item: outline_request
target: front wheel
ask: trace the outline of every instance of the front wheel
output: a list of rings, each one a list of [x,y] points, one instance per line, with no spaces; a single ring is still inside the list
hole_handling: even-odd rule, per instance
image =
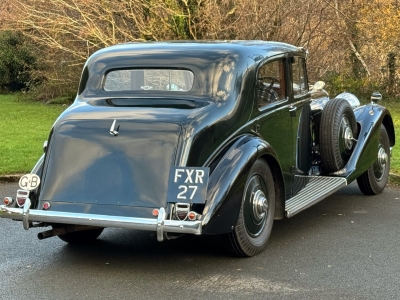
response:
[[[385,127],[381,124],[379,138],[377,159],[370,168],[357,178],[357,182],[360,189],[365,195],[376,195],[381,193],[384,189],[388,181],[390,166],[390,147],[389,138]]]
[[[266,161],[262,159],[258,159],[254,164],[251,169],[248,176],[243,193],[240,211],[237,223],[234,229],[228,236],[231,247],[234,253],[239,256],[246,257],[253,256],[263,251],[266,246],[268,240],[272,229],[275,209],[275,193],[272,173]]]

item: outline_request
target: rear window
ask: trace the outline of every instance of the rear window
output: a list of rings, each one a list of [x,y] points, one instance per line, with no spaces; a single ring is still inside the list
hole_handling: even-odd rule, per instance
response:
[[[109,72],[106,76],[103,87],[105,91],[139,91],[143,90],[164,91],[178,91],[185,92],[190,90],[193,85],[194,76],[192,72],[188,70],[164,69],[132,69],[130,70],[116,70]]]

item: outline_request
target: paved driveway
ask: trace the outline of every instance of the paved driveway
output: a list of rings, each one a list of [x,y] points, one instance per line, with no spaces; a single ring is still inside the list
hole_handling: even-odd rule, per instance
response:
[[[399,278],[400,274],[400,190],[386,189],[381,196],[368,197],[361,195],[356,185],[351,185],[318,204],[290,219],[275,222],[273,232],[266,251],[256,257],[245,259],[229,257],[224,250],[221,237],[199,237],[191,236],[159,243],[153,233],[114,229],[107,229],[93,246],[69,246],[57,238],[39,241],[35,235],[43,229],[22,230],[22,223],[0,219],[0,272],[1,276],[0,299],[193,299],[398,299],[400,294]],[[17,184],[0,184],[0,196],[14,195]]]

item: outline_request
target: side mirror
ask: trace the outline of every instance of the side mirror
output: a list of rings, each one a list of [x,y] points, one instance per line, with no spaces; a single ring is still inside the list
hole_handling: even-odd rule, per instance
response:
[[[321,81],[317,81],[317,83],[316,81],[312,87],[311,91],[314,92],[318,92],[322,91],[325,85],[325,82]]]
[[[379,92],[375,92],[373,93],[372,93],[371,97],[371,101],[372,103],[376,103],[382,100],[382,96]]]

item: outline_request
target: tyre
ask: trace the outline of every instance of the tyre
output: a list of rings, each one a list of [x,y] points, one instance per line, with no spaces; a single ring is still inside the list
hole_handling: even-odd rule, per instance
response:
[[[65,234],[59,235],[58,236],[59,238],[65,242],[72,244],[87,244],[92,242],[98,238],[102,232],[103,232],[104,228],[95,228],[97,229],[93,229],[80,231],[69,232]],[[53,224],[53,228],[56,228],[60,226],[54,226]]]
[[[357,125],[354,113],[348,101],[338,98],[336,98],[329,101],[324,108],[321,118],[319,139],[320,139],[319,147],[321,158],[322,171],[328,173],[337,171],[343,168],[349,160],[355,145],[355,138],[357,134]]]
[[[268,240],[273,226],[275,207],[275,194],[273,178],[271,171],[266,161],[262,159],[258,159],[254,164],[251,169],[248,176],[243,193],[240,211],[237,223],[233,231],[228,234],[228,240],[232,250],[235,255],[243,257],[253,256],[263,251],[266,246]]]
[[[357,178],[357,182],[360,189],[365,195],[376,195],[381,193],[384,189],[388,181],[390,166],[390,146],[388,134],[384,125],[381,125],[380,130],[379,138],[377,159],[370,168]]]

